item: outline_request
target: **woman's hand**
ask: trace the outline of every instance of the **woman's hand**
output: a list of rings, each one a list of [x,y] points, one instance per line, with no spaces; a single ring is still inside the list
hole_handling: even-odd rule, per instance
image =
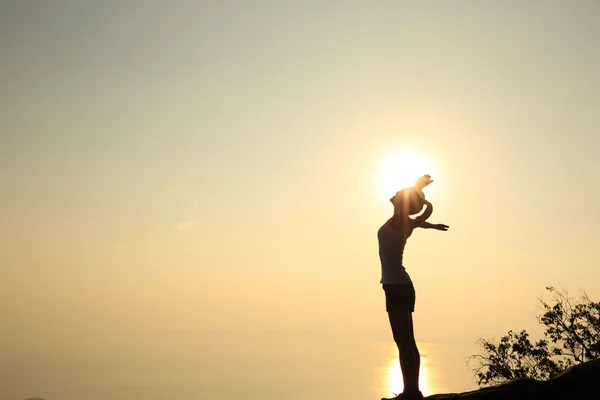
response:
[[[449,226],[444,224],[437,224],[433,225],[433,228],[437,230],[446,231],[449,229]]]
[[[430,184],[433,182],[430,175],[428,174],[424,174],[426,175],[421,176],[416,182],[414,186],[416,188],[421,189]]]

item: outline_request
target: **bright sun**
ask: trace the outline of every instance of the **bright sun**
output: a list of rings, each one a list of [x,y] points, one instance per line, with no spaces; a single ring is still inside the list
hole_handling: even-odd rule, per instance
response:
[[[407,148],[391,155],[382,162],[378,170],[377,176],[378,186],[382,195],[390,197],[397,191],[413,185],[419,177],[425,174],[431,174],[433,179],[436,179],[431,163],[419,153],[411,149]]]

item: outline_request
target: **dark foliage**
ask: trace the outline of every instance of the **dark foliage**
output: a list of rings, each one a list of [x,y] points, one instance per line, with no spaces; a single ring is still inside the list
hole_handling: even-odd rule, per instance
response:
[[[539,380],[547,380],[569,367],[587,361],[600,358],[600,302],[592,302],[584,292],[579,299],[572,299],[565,290],[559,291],[552,287],[545,288],[553,295],[550,303],[540,298],[543,313],[538,316],[538,321],[545,326],[544,338],[534,342],[530,341],[529,334],[524,330],[518,332],[510,331],[496,343],[491,340],[479,339],[481,354],[470,356],[469,361],[476,364],[474,370],[479,386],[492,385],[519,378],[533,378]]]

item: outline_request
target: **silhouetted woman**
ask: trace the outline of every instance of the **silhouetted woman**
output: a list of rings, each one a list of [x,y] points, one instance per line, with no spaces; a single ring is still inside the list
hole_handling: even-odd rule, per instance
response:
[[[405,400],[423,399],[419,386],[420,356],[414,336],[412,313],[415,306],[415,290],[410,277],[403,265],[403,254],[406,242],[415,228],[435,229],[444,231],[448,230],[449,226],[442,224],[432,224],[425,221],[431,216],[433,209],[432,205],[426,199],[421,189],[433,182],[429,175],[423,175],[416,183],[414,187],[404,189],[396,193],[390,200],[394,207],[394,214],[378,231],[379,253],[382,270],[381,282],[385,293],[387,311],[394,339],[399,351],[399,358],[404,386],[404,391],[392,399]],[[426,205],[426,211],[414,218],[410,216],[418,214],[422,209]]]

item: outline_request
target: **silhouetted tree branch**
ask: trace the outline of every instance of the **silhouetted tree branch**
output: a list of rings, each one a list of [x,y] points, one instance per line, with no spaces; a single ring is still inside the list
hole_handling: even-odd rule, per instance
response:
[[[481,353],[469,357],[469,363],[473,362],[477,365],[473,369],[479,386],[495,384],[518,378],[533,378],[545,381],[574,364],[600,358],[600,303],[591,301],[585,292],[578,301],[571,298],[565,290],[558,291],[552,287],[546,287],[547,291],[553,294],[552,298],[553,306],[540,297],[543,313],[538,316],[538,321],[546,326],[544,338],[534,343],[529,339],[529,334],[524,330],[517,333],[511,330],[496,343],[491,340],[479,338]]]

